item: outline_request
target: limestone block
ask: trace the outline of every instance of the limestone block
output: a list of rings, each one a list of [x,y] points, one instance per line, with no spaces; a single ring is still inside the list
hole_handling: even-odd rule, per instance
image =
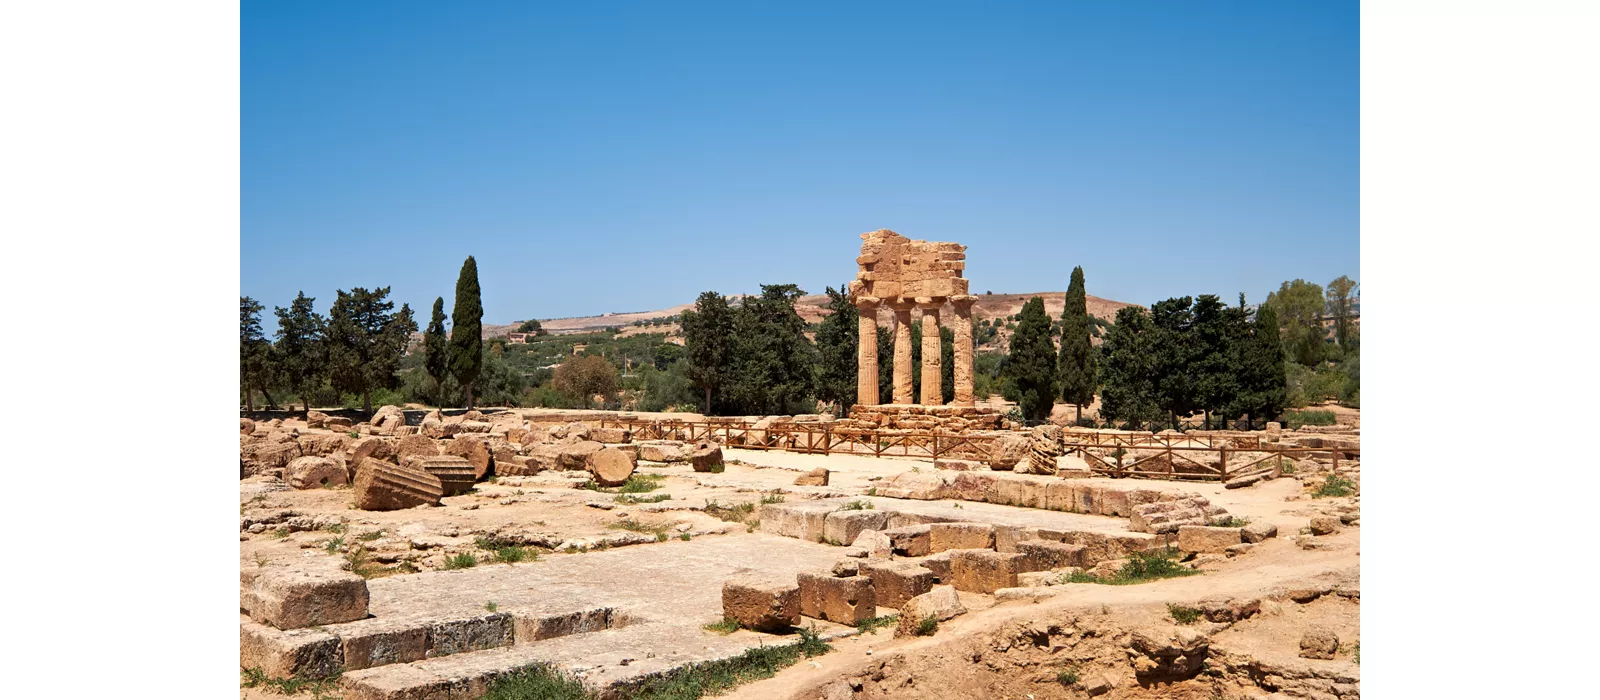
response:
[[[311,679],[326,678],[339,671],[343,662],[339,637],[325,631],[313,629],[279,630],[247,619],[240,622],[240,668],[260,668],[268,677],[284,679],[297,677]]]
[[[315,456],[304,456],[293,459],[284,470],[283,479],[291,488],[303,490],[345,485],[348,481],[348,475],[344,466],[331,458]]]
[[[876,598],[871,578],[864,576],[843,578],[802,572],[798,576],[802,615],[848,625],[876,617]]]
[[[994,528],[992,524],[982,523],[958,522],[956,523],[934,523],[930,525],[930,552],[934,553],[958,549],[992,549],[994,545]]]
[[[860,573],[872,579],[877,605],[899,609],[913,597],[929,592],[932,588],[935,580],[933,572],[922,566],[906,562],[876,561],[869,561],[861,564]]]
[[[1241,534],[1243,542],[1252,544],[1259,543],[1269,538],[1276,537],[1278,533],[1277,525],[1264,521],[1256,521],[1248,524],[1241,529]]]
[[[697,446],[690,456],[690,461],[694,472],[713,472],[723,468],[723,453],[720,445],[706,443]]]
[[[798,486],[827,486],[829,481],[829,471],[825,468],[819,467],[799,477],[795,480],[794,484]]]
[[[1026,557],[1022,565],[1022,571],[1046,571],[1067,567],[1076,567],[1085,568],[1090,565],[1085,559],[1086,546],[1041,540],[1018,543],[1018,551]]]
[[[799,623],[801,594],[798,583],[777,580],[769,577],[760,577],[747,575],[728,580],[723,584],[722,599],[725,618],[737,620],[742,628],[766,632],[775,632],[787,629]]]
[[[335,569],[289,568],[272,568],[241,569],[241,608],[255,621],[281,629],[293,629],[347,622],[365,618],[368,613],[369,595],[366,580],[355,574]]]
[[[840,510],[828,514],[825,519],[823,537],[826,542],[846,545],[853,542],[864,530],[880,530],[887,529],[888,512],[874,510]]]
[[[1183,551],[1197,553],[1224,553],[1227,548],[1242,542],[1241,528],[1217,527],[1186,525],[1178,528],[1178,548]]]
[[[890,538],[892,550],[896,554],[901,556],[916,557],[924,556],[930,553],[930,537],[931,525],[924,524],[898,527],[885,530],[884,534]]]
[[[345,670],[354,670],[423,660],[426,656],[427,640],[427,628],[413,623],[396,623],[369,627],[364,626],[356,630],[341,633],[340,638]]]
[[[1026,555],[1014,553],[1002,553],[984,549],[963,549],[951,551],[951,582],[958,590],[990,594],[1002,588],[1017,587],[1017,576],[1021,571]]]
[[[561,446],[558,461],[559,467],[564,470],[583,470],[587,469],[589,458],[595,453],[603,449],[604,445],[595,441],[582,440]]]
[[[902,606],[896,636],[913,635],[924,619],[931,617],[940,622],[951,619],[966,612],[954,587],[946,585],[936,587],[909,600]]]

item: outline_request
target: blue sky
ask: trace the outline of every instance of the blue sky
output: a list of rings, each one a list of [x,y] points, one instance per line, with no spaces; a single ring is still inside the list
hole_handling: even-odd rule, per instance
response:
[[[1359,5],[1354,2],[1163,2],[449,3],[247,0],[241,16],[241,294],[283,307],[303,289],[324,313],[338,288],[389,286],[425,320],[434,297],[444,296],[448,312],[461,261],[477,256],[487,323],[650,309],[691,301],[699,292],[754,293],[762,283],[795,283],[813,294],[853,278],[861,232],[887,227],[913,238],[967,243],[967,276],[977,293],[1065,290],[1072,266],[1084,266],[1090,294],[1145,305],[1165,297],[1209,293],[1260,301],[1284,279],[1359,278]]]

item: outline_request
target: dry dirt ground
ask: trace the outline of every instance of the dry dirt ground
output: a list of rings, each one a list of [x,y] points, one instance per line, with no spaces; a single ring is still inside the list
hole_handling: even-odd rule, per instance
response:
[[[1140,481],[1141,487],[1203,495],[1239,517],[1276,524],[1279,535],[1234,558],[1210,557],[1201,575],[1128,586],[1068,584],[1044,588],[1037,599],[996,603],[992,596],[961,593],[969,613],[944,622],[931,637],[894,637],[894,629],[834,640],[835,652],[796,664],[774,677],[737,688],[729,698],[1073,698],[1358,697],[1360,520],[1328,536],[1302,534],[1311,517],[1360,503],[1358,498],[1312,498],[1307,484],[1288,476],[1234,491],[1211,483]],[[678,617],[668,643],[686,648],[725,643],[699,626],[716,620],[716,596],[728,567],[777,555],[785,566],[814,569],[838,558],[838,548],[769,535],[756,529],[762,500],[858,496],[908,470],[932,470],[929,460],[845,455],[826,456],[728,448],[723,473],[696,473],[686,464],[640,463],[638,474],[660,476],[657,490],[631,495],[660,501],[630,504],[624,495],[581,488],[586,471],[547,471],[534,476],[500,477],[434,506],[384,512],[353,510],[350,489],[284,490],[263,476],[240,481],[241,524],[261,520],[267,527],[240,530],[240,568],[290,565],[315,559],[344,560],[359,552],[395,582],[371,579],[375,607],[384,591],[458,600],[437,605],[542,604],[566,589],[576,599],[597,590]],[[1171,649],[1138,652],[1156,637],[1207,647],[1205,671],[1177,682],[1161,681]],[[1247,619],[1177,624],[1168,604],[1197,606],[1203,599],[1259,606]],[[612,583],[653,569],[695,591],[664,606],[657,591]],[[1301,636],[1315,626],[1336,634],[1340,650],[1331,661],[1299,657]],[[540,555],[535,563],[499,564],[484,538],[521,544]],[[522,571],[533,583],[514,592],[492,593],[496,571]],[[794,486],[795,477],[820,466],[833,472],[829,486]],[[444,572],[450,559],[466,553],[481,563],[466,572]],[[242,698],[283,697],[267,690],[241,688]],[[1144,657],[1158,661],[1155,671],[1135,673]],[[980,504],[984,507],[1026,512],[1032,509]],[[1302,603],[1306,588],[1322,591]],[[741,631],[731,640],[751,645]]]

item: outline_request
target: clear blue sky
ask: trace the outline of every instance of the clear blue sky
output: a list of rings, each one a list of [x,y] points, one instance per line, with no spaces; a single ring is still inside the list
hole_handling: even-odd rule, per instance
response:
[[[425,320],[435,296],[451,300],[461,261],[477,256],[487,323],[650,309],[691,301],[700,292],[754,293],[762,283],[796,283],[812,294],[854,277],[860,232],[887,227],[913,238],[967,243],[969,278],[976,293],[1064,290],[1073,265],[1085,267],[1089,294],[1147,305],[1165,297],[1209,293],[1260,301],[1284,279],[1359,278],[1359,8],[1356,2],[830,2],[448,3],[246,0],[242,12],[241,294],[284,307],[302,289],[326,312],[337,288],[389,286]]]

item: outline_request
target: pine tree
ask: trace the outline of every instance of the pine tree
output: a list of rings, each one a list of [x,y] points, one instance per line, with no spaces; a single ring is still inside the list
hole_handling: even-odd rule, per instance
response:
[[[263,393],[269,409],[276,408],[269,391],[274,381],[275,367],[273,346],[264,337],[260,316],[264,307],[251,297],[240,297],[240,387],[244,394],[247,411],[254,411],[253,392],[258,390]]]
[[[1057,364],[1060,375],[1061,395],[1063,402],[1073,404],[1076,408],[1075,422],[1082,422],[1081,410],[1083,405],[1092,403],[1098,382],[1096,360],[1091,338],[1093,326],[1087,308],[1084,276],[1081,266],[1073,269],[1061,321],[1061,341]]]
[[[396,388],[400,383],[397,373],[411,335],[418,329],[408,305],[403,305],[398,312],[393,312],[393,303],[387,299],[391,288],[386,287],[370,290],[357,287],[348,292],[340,290],[330,312],[327,328],[328,368],[333,387],[340,392],[363,396],[363,410],[371,412],[371,391],[380,388]]]
[[[713,414],[712,396],[729,380],[733,329],[733,314],[725,297],[713,291],[707,291],[699,295],[694,310],[683,312],[681,322],[685,343],[686,373],[693,385],[704,393],[704,412],[708,415]]]
[[[444,303],[442,297],[437,297],[433,307],[430,322],[424,335],[425,370],[434,383],[434,394],[438,402],[443,402],[443,384],[450,372],[449,353],[449,340],[445,326],[446,316],[444,312]]]
[[[805,293],[794,284],[762,285],[761,295],[744,298],[734,315],[731,374],[726,393],[731,409],[740,414],[783,414],[815,411],[815,401],[811,393],[816,349],[804,334],[805,322],[794,309],[794,302]]]
[[[1192,298],[1188,296],[1164,300],[1153,305],[1151,309],[1151,319],[1156,331],[1155,356],[1155,369],[1158,403],[1175,428],[1179,425],[1178,418],[1192,414],[1198,407],[1198,393],[1197,378],[1194,373],[1198,352],[1192,330],[1193,319]]]
[[[309,397],[324,375],[326,363],[326,352],[324,340],[326,321],[314,311],[314,298],[306,297],[302,290],[288,309],[275,307],[278,324],[276,351],[283,377],[287,386],[301,397],[303,409],[309,412]]]
[[[1240,398],[1236,408],[1237,413],[1248,415],[1252,428],[1257,419],[1272,420],[1283,412],[1287,399],[1285,365],[1285,358],[1279,334],[1279,323],[1272,305],[1262,305],[1250,325],[1250,339],[1246,350],[1241,353]]]
[[[1017,327],[1011,339],[1007,369],[1020,394],[1019,407],[1025,418],[1031,421],[1043,421],[1048,419],[1056,396],[1056,349],[1050,339],[1051,321],[1045,312],[1042,297],[1033,297],[1023,307]]]
[[[829,299],[828,307],[830,312],[820,323],[815,340],[818,352],[818,362],[815,369],[815,392],[818,400],[834,403],[835,414],[841,416],[857,401],[859,322],[858,310],[850,301],[843,286],[837,291],[830,287],[825,289]]]
[[[456,286],[452,326],[449,347],[451,373],[464,390],[467,408],[473,408],[473,386],[483,367],[482,310],[481,296],[476,263],[472,256],[468,256],[462,266]]]
[[[1130,306],[1118,310],[1114,323],[1109,329],[1101,346],[1100,365],[1102,369],[1101,416],[1109,421],[1121,421],[1135,425],[1159,419],[1162,412],[1159,404],[1156,368],[1156,330],[1148,313],[1140,307]]]

